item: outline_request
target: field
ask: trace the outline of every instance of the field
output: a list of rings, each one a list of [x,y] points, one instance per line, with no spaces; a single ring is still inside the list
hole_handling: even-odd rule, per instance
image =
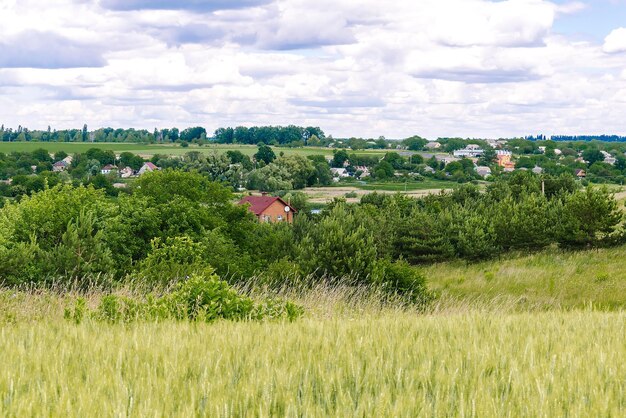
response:
[[[130,152],[147,157],[157,154],[174,155],[182,155],[190,151],[197,151],[208,154],[214,152],[222,153],[231,150],[238,150],[247,155],[252,156],[257,150],[256,145],[216,144],[203,146],[191,145],[185,148],[177,145],[149,145],[129,143],[89,143],[47,142],[0,142],[0,152],[7,153],[19,151],[23,152],[43,148],[53,153],[62,150],[70,154],[83,152],[92,147],[108,150],[112,150],[117,153]],[[312,147],[300,148],[274,148],[276,154],[282,152],[286,155],[333,155],[333,149]],[[387,150],[361,150],[354,153],[361,155],[374,155],[383,156]]]
[[[219,323],[214,325],[173,323],[117,325],[53,322],[0,326],[0,349],[3,354],[0,381],[0,415],[5,416],[462,416],[492,417],[509,416],[623,416],[626,409],[626,314],[620,313],[575,312],[513,315],[479,314],[414,316],[408,313],[353,320],[306,319],[296,323]]]
[[[370,293],[320,287],[306,294],[290,295],[307,308],[307,316],[295,322],[189,324],[176,322],[111,324],[87,320],[78,325],[63,319],[62,309],[74,295],[61,297],[49,292],[0,291],[0,349],[2,355],[0,378],[0,416],[424,416],[623,416],[626,411],[626,312],[626,268],[622,265],[626,248],[566,254],[555,251],[472,265],[449,263],[426,268],[430,288],[441,294],[438,301],[425,312],[380,301]],[[94,304],[98,294],[88,296],[89,304]]]
[[[578,252],[565,252],[554,249],[530,255],[504,256],[500,259],[474,264],[460,262],[437,264],[424,269],[431,289],[439,293],[445,299],[464,301],[467,305],[488,301],[492,302],[505,300],[512,301],[523,310],[572,309],[592,306],[598,309],[626,309],[626,265],[623,260],[626,259],[626,247]]]
[[[393,194],[398,193],[417,198],[422,197],[428,194],[436,194],[443,190],[450,190],[458,186],[458,183],[435,180],[429,180],[421,182],[395,183],[369,183],[365,184],[355,183],[340,183],[334,186],[328,187],[310,187],[302,190],[308,197],[310,202],[317,204],[327,203],[335,198],[346,198],[347,203],[355,203],[359,201],[361,197],[374,191],[381,193]]]

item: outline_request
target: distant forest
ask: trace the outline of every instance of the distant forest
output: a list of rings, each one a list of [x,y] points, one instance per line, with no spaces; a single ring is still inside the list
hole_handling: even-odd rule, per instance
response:
[[[20,126],[16,129],[0,126],[0,142],[24,142],[31,141],[54,142],[110,142],[151,143],[196,142],[201,143],[211,140],[220,143],[256,144],[261,143],[273,145],[290,145],[295,146],[311,144],[320,144],[326,137],[324,132],[320,127],[278,126],[272,126],[224,128],[217,129],[212,138],[203,127],[192,127],[181,130],[177,128],[165,129],[155,129],[151,132],[147,130],[102,128],[90,132],[86,124],[81,129],[53,130],[49,127],[45,130],[33,130]]]
[[[539,135],[535,136],[529,136],[525,138],[532,141],[542,141],[549,140],[561,142],[591,141],[614,142],[626,142],[626,136],[610,135],[579,135],[575,136],[565,135],[554,135],[550,138],[544,135]]]

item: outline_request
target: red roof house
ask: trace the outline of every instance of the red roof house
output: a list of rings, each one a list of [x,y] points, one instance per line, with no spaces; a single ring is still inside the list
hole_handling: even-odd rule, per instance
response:
[[[246,196],[238,202],[241,205],[249,204],[248,210],[256,215],[260,222],[280,222],[285,221],[291,223],[293,222],[294,213],[297,212],[292,206],[279,197],[265,196]]]

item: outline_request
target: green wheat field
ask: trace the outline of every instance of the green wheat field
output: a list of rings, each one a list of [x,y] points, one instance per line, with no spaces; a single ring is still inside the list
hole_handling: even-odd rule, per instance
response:
[[[33,416],[178,416],[237,417],[301,416],[412,417],[419,416],[506,417],[621,417],[626,413],[626,314],[624,310],[626,269],[623,265],[626,248],[565,254],[555,250],[473,265],[443,264],[425,270],[438,299],[424,312],[362,289],[318,287],[301,294],[283,294],[305,306],[306,316],[293,322],[218,322],[213,324],[180,322],[113,324],[87,319],[79,324],[63,319],[63,311],[78,295],[55,293],[50,290],[0,290],[0,416],[14,417]],[[87,304],[94,307],[102,295],[95,292],[87,296]]]

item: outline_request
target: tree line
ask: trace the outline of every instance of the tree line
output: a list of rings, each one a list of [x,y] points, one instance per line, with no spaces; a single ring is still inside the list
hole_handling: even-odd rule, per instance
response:
[[[483,192],[469,184],[454,191],[417,199],[399,195],[369,194],[354,206],[336,199],[319,215],[309,215],[305,209],[297,216],[293,225],[259,223],[245,207],[235,204],[235,198],[229,189],[199,173],[168,169],[146,174],[136,180],[129,193],[112,198],[92,186],[58,184],[9,203],[0,210],[0,281],[8,285],[60,283],[120,283],[138,281],[153,285],[168,285],[210,270],[232,283],[246,282],[251,279],[271,286],[341,280],[377,286],[420,299],[427,298],[423,277],[414,266],[426,263],[459,259],[470,261],[503,256],[513,251],[536,251],[555,244],[566,250],[623,244],[624,240],[621,211],[612,195],[603,188],[582,188],[569,176],[541,179],[531,173],[521,172],[494,182]]]

